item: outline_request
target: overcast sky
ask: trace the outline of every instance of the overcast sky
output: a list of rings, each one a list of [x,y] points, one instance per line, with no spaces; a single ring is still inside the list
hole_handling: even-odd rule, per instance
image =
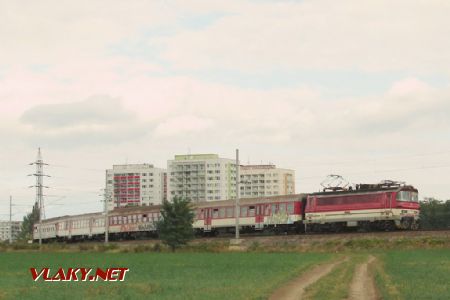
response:
[[[316,192],[327,174],[341,174],[351,183],[376,182],[385,179],[401,180],[416,186],[421,195],[449,199],[450,143],[450,1],[436,0],[418,1],[408,0],[384,1],[336,0],[274,1],[113,1],[14,1],[0,0],[0,219],[7,219],[9,194],[14,198],[14,219],[19,220],[34,202],[34,178],[26,176],[35,170],[27,164],[36,159],[37,148],[41,146],[45,162],[50,164],[45,171],[53,177],[46,179],[46,217],[102,210],[100,189],[104,187],[104,171],[115,163],[150,163],[163,168],[175,154],[198,153],[218,153],[221,157],[234,158],[234,150],[239,147],[243,163],[271,163],[296,170],[296,192]]]

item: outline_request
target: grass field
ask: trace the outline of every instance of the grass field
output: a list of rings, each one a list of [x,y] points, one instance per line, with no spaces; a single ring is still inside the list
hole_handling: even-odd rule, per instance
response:
[[[450,299],[450,249],[432,249],[433,250],[390,251],[379,255],[382,265],[377,267],[377,272],[376,281],[382,296],[386,299]]]
[[[330,254],[262,253],[104,253],[49,253],[11,252],[9,253],[0,253],[0,299],[92,299],[100,297],[114,299],[264,299],[278,286],[299,274],[310,266],[331,258]],[[129,267],[125,282],[33,282],[29,267],[67,268],[72,267]]]

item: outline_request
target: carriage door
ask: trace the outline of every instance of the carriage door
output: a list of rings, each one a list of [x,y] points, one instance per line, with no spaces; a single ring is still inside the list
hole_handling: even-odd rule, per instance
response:
[[[264,204],[259,204],[261,205],[256,205],[255,218],[255,229],[258,230],[262,230],[264,226]]]
[[[68,228],[69,232],[68,237],[71,238],[72,236],[72,231],[73,221],[71,220],[69,221],[68,222]]]
[[[211,213],[212,213],[210,208],[205,208],[204,211],[204,231],[207,232],[211,231],[211,222],[212,217]]]

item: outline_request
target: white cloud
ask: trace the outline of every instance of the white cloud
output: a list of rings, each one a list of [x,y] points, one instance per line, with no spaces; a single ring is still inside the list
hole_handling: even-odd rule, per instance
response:
[[[438,0],[428,1],[366,1],[348,0],[344,1],[320,0],[318,1],[261,2],[256,1],[239,6],[231,4],[227,8],[232,12],[204,30],[200,31],[184,31],[174,36],[160,37],[160,43],[168,48],[163,56],[178,68],[189,69],[218,68],[233,69],[248,71],[269,71],[274,68],[288,69],[357,70],[374,72],[381,71],[406,71],[428,73],[440,71],[449,74],[446,66],[450,64],[450,41],[446,38],[449,34],[450,22],[448,15],[450,3]]]
[[[127,162],[148,162],[163,167],[172,155],[185,152],[216,152],[225,157],[233,157],[235,147],[240,147],[243,160],[270,162],[297,170],[298,192],[314,191],[323,176],[333,172],[348,174],[356,181],[374,181],[390,175],[382,170],[450,164],[449,154],[412,157],[414,153],[450,150],[447,136],[450,129],[450,90],[442,83],[438,85],[431,79],[435,74],[448,73],[450,54],[448,3],[441,1],[330,1],[135,1],[131,3],[100,1],[42,1],[25,5],[4,0],[0,12],[0,137],[2,141],[0,169],[6,179],[0,190],[0,196],[7,197],[11,191],[32,203],[33,191],[23,187],[33,184],[24,177],[31,171],[25,165],[34,158],[37,146],[43,147],[46,161],[52,164],[68,165],[68,169],[52,169],[52,188],[65,195],[68,204],[76,203],[81,198],[94,202],[90,207],[64,206],[65,214],[101,209],[97,195],[104,182],[104,170],[113,164]],[[255,87],[251,89],[201,80],[185,69],[208,74],[217,68],[229,70],[229,74],[269,74],[274,70],[315,71],[315,78],[323,73],[339,76],[339,71],[373,72],[383,71],[387,78],[405,77],[376,93],[368,91],[362,96],[330,97],[334,91],[332,87],[325,94],[316,86],[292,85],[288,88]],[[397,179],[415,183],[425,194],[447,197],[448,192],[444,183],[448,169],[438,168],[395,173]],[[221,15],[207,26],[183,26],[182,21],[195,23],[197,15]],[[59,208],[50,210],[49,217],[63,213]],[[130,53],[117,46],[130,42]],[[100,100],[91,99],[91,95],[107,95]],[[147,46],[155,46],[159,51],[153,52]],[[64,187],[71,189],[67,193],[59,188]],[[87,174],[86,169],[98,171]]]
[[[40,143],[54,147],[62,148],[121,143],[142,138],[150,129],[147,124],[139,122],[136,118],[134,113],[127,111],[123,108],[119,99],[106,96],[93,96],[83,101],[68,103],[62,103],[41,105],[33,107],[24,112],[20,120],[22,124],[17,127],[17,131],[21,134],[24,139],[33,144]]]
[[[180,136],[205,130],[211,128],[213,125],[213,121],[210,119],[206,119],[188,115],[182,115],[164,121],[156,127],[155,132],[154,131],[156,137],[169,137]]]

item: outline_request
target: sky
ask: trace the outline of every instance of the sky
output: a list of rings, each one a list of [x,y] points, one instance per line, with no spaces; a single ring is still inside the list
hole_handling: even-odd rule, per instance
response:
[[[225,158],[234,158],[236,148],[240,149],[242,163],[269,163],[296,170],[296,191],[301,193],[318,191],[327,174],[340,174],[351,183],[376,182],[386,179],[404,181],[418,188],[421,197],[450,198],[450,38],[450,2],[442,0],[388,0],[220,1],[120,1],[116,0],[62,1],[0,1],[0,178],[0,219],[8,219],[9,196],[13,196],[13,220],[20,220],[35,202],[34,178],[27,175],[34,172],[33,162],[40,146],[47,165],[45,217],[100,211],[105,170],[114,164],[133,163],[149,163],[162,168],[177,154],[198,153],[216,153]]]

